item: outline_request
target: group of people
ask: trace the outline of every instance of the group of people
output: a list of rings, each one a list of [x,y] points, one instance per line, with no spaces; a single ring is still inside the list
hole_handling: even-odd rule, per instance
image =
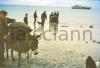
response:
[[[46,22],[47,16],[46,11],[44,11],[41,15],[41,22],[40,22],[42,27],[44,28],[45,20]],[[34,27],[35,29],[36,21],[38,24],[37,20],[38,16],[37,14],[37,11],[35,11],[33,15],[34,21]],[[24,23],[28,24],[28,14],[26,12],[24,19]]]
[[[59,16],[59,12],[57,11],[54,12],[52,12],[49,16],[49,23],[50,27],[49,25],[50,29],[51,29],[51,28],[55,23],[58,29]],[[35,11],[33,15],[34,21],[34,29],[37,21],[38,24],[41,24],[41,27],[44,28],[45,21],[47,20],[47,14],[45,10],[41,15],[41,22],[38,22],[37,19],[38,18],[37,11]],[[24,19],[24,23],[28,24],[28,14],[26,12]]]
[[[57,11],[53,12],[52,12],[49,17],[49,27],[51,31],[52,27],[54,27],[54,30],[58,30],[59,17],[59,12]]]

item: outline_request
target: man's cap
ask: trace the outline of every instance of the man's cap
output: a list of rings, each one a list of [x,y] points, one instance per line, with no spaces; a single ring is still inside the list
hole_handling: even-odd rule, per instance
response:
[[[7,11],[3,10],[1,10],[0,13],[1,13],[6,16],[8,14]]]

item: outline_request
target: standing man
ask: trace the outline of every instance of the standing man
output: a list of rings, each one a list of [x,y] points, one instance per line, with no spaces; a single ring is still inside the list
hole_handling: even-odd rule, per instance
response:
[[[58,11],[56,12],[55,10],[54,15],[54,21],[56,28],[55,30],[58,31],[58,27],[59,21],[59,12]]]
[[[45,20],[47,19],[47,15],[45,10],[43,14],[42,12],[41,19],[42,20],[41,23],[42,28],[44,28]]]
[[[24,23],[28,25],[28,14],[26,12],[24,19]]]
[[[51,27],[53,26],[53,21],[54,13],[52,12],[49,17],[49,28],[51,31]]]
[[[4,60],[5,62],[4,53],[5,48],[4,45],[4,38],[6,37],[7,33],[7,19],[6,18],[7,12],[3,10],[1,10],[0,13],[0,66],[4,66]]]
[[[57,13],[57,26],[56,24],[57,28],[57,32],[58,31],[59,19],[59,11],[57,11],[56,15]]]
[[[54,22],[57,23],[59,22],[59,12],[58,11],[56,12],[55,10],[54,15]]]
[[[36,10],[33,16],[34,18],[34,27],[35,29],[35,25],[38,17],[37,15],[37,12]]]
[[[57,23],[59,23],[59,11],[57,11]]]

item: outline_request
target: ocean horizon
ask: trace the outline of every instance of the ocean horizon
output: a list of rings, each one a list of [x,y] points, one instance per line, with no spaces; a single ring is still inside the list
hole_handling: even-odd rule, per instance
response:
[[[46,21],[48,24],[49,20],[49,17],[50,13],[55,11],[59,11],[60,14],[59,19],[59,23],[62,24],[66,24],[64,25],[71,24],[78,24],[76,25],[80,24],[78,25],[83,24],[84,25],[85,24],[86,25],[91,24],[95,24],[95,25],[99,24],[100,20],[99,22],[100,14],[100,9],[98,8],[92,8],[91,10],[81,9],[73,9],[70,7],[54,7],[46,6],[48,7],[44,6],[27,6],[23,5],[25,6],[21,5],[0,5],[0,10],[6,10],[8,13],[8,17],[11,18],[16,19],[16,21],[20,21],[23,22],[24,15],[27,13],[28,13],[28,19],[29,23],[33,23],[34,22],[33,15],[35,11],[37,11],[38,19],[38,21],[41,21],[41,15],[43,12],[44,11],[48,12],[47,13],[48,20]]]

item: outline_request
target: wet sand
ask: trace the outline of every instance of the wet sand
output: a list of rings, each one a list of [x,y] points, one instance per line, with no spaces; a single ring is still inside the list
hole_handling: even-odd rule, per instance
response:
[[[36,56],[35,57],[32,53],[32,57],[31,55],[32,58],[30,63],[30,68],[80,68],[85,68],[85,63],[86,59],[88,56],[92,56],[95,61],[98,61],[100,58],[98,57],[100,57],[99,53],[100,49],[100,44],[96,43],[92,41],[88,41],[90,40],[88,38],[84,41],[83,42],[82,37],[81,35],[80,40],[81,41],[77,40],[77,36],[75,36],[75,40],[71,41],[70,38],[70,36],[69,36],[67,37],[70,39],[62,41],[58,39],[59,35],[63,33],[61,32],[59,32],[61,30],[65,30],[66,29],[69,33],[69,35],[70,35],[70,32],[69,31],[73,29],[74,30],[79,30],[82,36],[82,32],[84,30],[91,30],[93,34],[93,40],[94,40],[98,41],[97,40],[95,37],[100,33],[96,33],[98,32],[97,26],[99,25],[93,25],[94,27],[92,29],[88,26],[92,26],[90,25],[81,25],[82,26],[83,26],[81,29],[80,25],[71,25],[66,25],[69,27],[60,27],[60,26],[64,26],[63,25],[59,25],[59,26],[59,31],[58,30],[57,37],[57,39],[55,40],[53,39],[54,37],[54,32],[52,31],[47,33],[46,36],[48,38],[52,39],[51,41],[44,40],[42,35],[42,39],[39,40],[39,54]],[[6,64],[5,68],[15,68],[19,68],[17,67],[17,60],[14,62],[11,61],[11,58],[10,61],[7,62],[6,60]],[[25,55],[21,56],[23,57],[22,60],[21,67],[19,67],[20,68],[29,68],[29,67],[26,66],[28,65],[26,61]],[[47,27],[45,27],[45,30],[49,30],[48,29],[48,26],[46,25],[44,26],[47,26]],[[42,32],[38,32],[35,34],[40,33]],[[17,57],[16,53],[15,56],[16,57]],[[32,25],[31,26],[33,29]],[[88,35],[86,36],[88,37]]]

